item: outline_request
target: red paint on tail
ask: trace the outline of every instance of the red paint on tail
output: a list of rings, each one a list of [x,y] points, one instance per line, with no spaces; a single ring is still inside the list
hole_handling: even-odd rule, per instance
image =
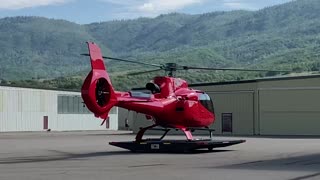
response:
[[[81,90],[82,97],[88,109],[94,113],[96,117],[99,117],[105,120],[108,116],[109,112],[113,106],[117,105],[117,100],[116,95],[112,86],[111,81],[105,67],[100,49],[95,43],[88,42],[88,49],[89,49],[91,65],[92,69],[86,78]]]

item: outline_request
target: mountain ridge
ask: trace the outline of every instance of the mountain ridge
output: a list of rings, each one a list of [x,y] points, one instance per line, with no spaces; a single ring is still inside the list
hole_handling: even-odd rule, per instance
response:
[[[84,41],[95,41],[101,48],[105,55],[133,59],[140,61],[155,63],[175,62],[184,65],[189,65],[211,67],[232,67],[263,68],[307,71],[319,69],[320,56],[318,52],[320,41],[320,0],[297,0],[283,4],[254,11],[244,11],[216,12],[194,15],[172,13],[154,18],[140,18],[133,20],[122,20],[94,23],[82,25],[64,20],[51,19],[40,17],[12,17],[0,19],[0,79],[13,80],[29,79],[33,78],[40,79],[50,79],[58,77],[77,75],[85,76],[84,72],[90,71],[90,64],[87,58],[79,56],[87,51]],[[221,73],[205,72],[206,75],[195,74],[193,78],[182,74],[182,76],[191,82],[206,81],[217,81],[261,76],[261,74],[231,73]],[[144,67],[118,62],[108,61],[108,72],[114,73],[145,69]],[[157,74],[140,76],[138,82],[129,77],[114,77],[115,83],[122,88],[138,85]]]

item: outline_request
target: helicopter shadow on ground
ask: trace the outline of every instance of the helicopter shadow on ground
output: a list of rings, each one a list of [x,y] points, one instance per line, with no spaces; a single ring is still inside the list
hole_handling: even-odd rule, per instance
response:
[[[255,171],[303,171],[309,173],[292,178],[287,180],[295,180],[316,179],[320,179],[320,154],[308,154],[310,155],[295,156],[283,158],[278,158],[267,160],[259,160],[240,163],[223,166],[215,167],[202,167],[212,169],[210,168],[218,169],[216,168],[227,169],[234,169]]]
[[[107,137],[112,136],[133,136],[137,135],[131,132],[127,133],[121,133],[115,134],[101,133],[97,133],[87,134],[84,136],[103,136]]]
[[[132,156],[144,154],[155,154],[170,155],[168,154],[183,155],[201,154],[210,153],[219,153],[233,151],[231,150],[215,150],[211,151],[205,150],[198,150],[190,152],[161,152],[157,153],[147,152],[142,152],[120,151],[106,151],[87,153],[83,153],[79,154],[59,151],[55,150],[49,150],[49,152],[56,154],[54,155],[48,155],[30,156],[12,157],[0,158],[0,165],[3,164],[10,164],[31,163],[43,162],[60,161],[69,161],[67,160],[73,161],[77,160],[78,161],[84,160],[88,158],[96,157],[117,156]]]
[[[210,150],[199,149],[197,150],[196,150],[184,152],[180,151],[182,152],[177,151],[179,152],[131,152],[134,154],[160,154],[164,155],[168,154],[167,155],[171,154],[184,155],[203,154],[218,153],[228,152],[235,151],[233,150],[214,150],[210,151]]]
[[[258,160],[245,162],[234,164],[224,166],[214,167],[202,167],[205,168],[213,168],[234,169],[238,169],[259,170],[264,170],[285,171],[295,171],[293,170],[300,171],[320,171],[320,154],[306,154],[308,155],[294,156],[282,158],[277,158],[265,160]]]

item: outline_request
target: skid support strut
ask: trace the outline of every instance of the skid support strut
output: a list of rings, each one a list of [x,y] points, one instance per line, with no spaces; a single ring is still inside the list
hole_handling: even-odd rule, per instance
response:
[[[136,138],[136,142],[140,142],[145,141],[143,138],[144,133],[148,130],[155,130],[164,131],[164,134],[158,139],[153,139],[154,140],[162,140],[167,134],[171,129],[172,128],[153,128],[159,125],[155,124],[154,124],[152,125],[147,127],[141,128],[139,132],[137,133]],[[190,141],[194,140],[193,137],[192,132],[194,132],[196,130],[209,131],[210,139],[212,139],[212,132],[214,131],[213,129],[205,128],[176,128],[176,130],[181,130],[185,135],[187,140]],[[151,139],[147,139],[147,140],[151,140]]]
[[[141,128],[139,132],[137,134],[135,140],[136,138],[136,142],[141,142],[143,141],[143,137],[144,133],[148,130],[162,130],[166,132],[161,136],[159,140],[162,140],[167,134],[170,130],[171,129],[155,129],[153,128],[159,125],[155,124],[150,126],[142,128]],[[192,141],[193,139],[193,137],[191,131],[187,128],[180,128],[181,131],[183,131],[188,141]]]
[[[188,141],[192,141],[193,139],[193,138],[192,134],[190,130],[186,128],[181,128],[181,129],[184,133]]]
[[[145,132],[149,129],[151,129],[159,125],[155,124],[150,126],[143,128],[142,127],[138,133],[137,132],[136,138],[136,142],[141,142],[143,139],[142,138]]]

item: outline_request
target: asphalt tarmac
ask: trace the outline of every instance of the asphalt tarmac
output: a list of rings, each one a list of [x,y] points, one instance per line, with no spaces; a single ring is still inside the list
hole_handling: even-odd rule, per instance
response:
[[[118,132],[102,131],[98,132],[83,132],[15,133],[0,133],[0,180],[103,180],[123,180],[127,179],[135,180],[205,180],[303,180],[320,179],[320,138],[262,137],[216,137],[216,139],[244,139],[248,142],[238,145],[217,149],[212,152],[203,151],[191,154],[176,154],[164,153],[160,154],[134,153],[108,145],[108,141],[126,141],[134,139],[134,135],[126,134],[119,134]],[[180,136],[172,136],[169,138],[184,138]]]

